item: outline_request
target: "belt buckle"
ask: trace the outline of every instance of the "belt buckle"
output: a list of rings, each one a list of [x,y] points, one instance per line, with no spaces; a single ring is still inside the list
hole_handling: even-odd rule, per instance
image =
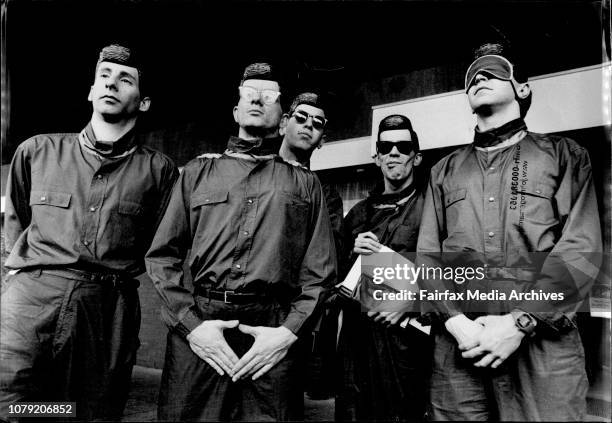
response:
[[[228,301],[227,297],[228,293],[230,294],[234,294],[234,291],[224,291],[224,303],[228,304],[232,302],[230,301]]]

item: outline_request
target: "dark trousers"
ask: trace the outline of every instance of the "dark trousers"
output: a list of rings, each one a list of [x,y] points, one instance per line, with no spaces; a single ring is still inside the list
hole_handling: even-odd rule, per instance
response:
[[[357,307],[344,307],[342,326],[338,347],[338,386],[337,390],[335,416],[337,421],[422,421],[425,417],[425,410],[427,402],[427,387],[431,361],[432,341],[429,336],[410,326],[403,328],[396,325],[391,327],[375,322]]]
[[[0,417],[7,418],[9,404],[26,401],[63,401],[76,402],[76,414],[79,419],[119,420],[127,399],[132,369],[139,343],[140,308],[136,286],[117,288],[110,284],[79,280],[48,274],[38,269],[9,275],[2,288],[0,326]]]
[[[298,348],[291,347],[286,357],[264,375],[255,381],[248,377],[233,383],[228,375],[221,376],[205,362],[192,352],[187,341],[171,330],[168,335],[166,354],[158,405],[158,416],[160,420],[184,421],[274,421],[300,420],[303,418],[303,389],[299,375]],[[200,297],[196,297],[204,319],[232,320],[237,319],[242,323],[253,326],[265,326],[276,327],[280,326],[287,314],[287,308],[272,302],[264,304],[233,305]],[[242,333],[236,328],[223,331],[229,345],[240,358],[253,344],[253,337]]]
[[[586,415],[586,395],[588,387],[582,343],[577,328],[561,335],[539,336],[524,340],[519,348],[497,369],[473,367],[473,360],[463,359],[453,337],[440,329],[435,337],[434,363],[431,384],[430,417],[437,421],[484,421],[491,420],[514,421],[583,421]]]

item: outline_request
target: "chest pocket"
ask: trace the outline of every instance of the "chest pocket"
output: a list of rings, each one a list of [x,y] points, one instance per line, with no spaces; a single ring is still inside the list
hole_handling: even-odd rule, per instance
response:
[[[201,193],[194,193],[191,197],[191,208],[195,209],[199,207],[212,205],[227,202],[228,198],[228,191],[208,191]]]
[[[37,205],[41,205],[52,206],[62,208],[68,208],[70,204],[71,194],[58,192],[48,191],[31,191],[30,196],[30,206]]]
[[[529,182],[522,190],[518,191],[518,209],[525,223],[531,222],[536,225],[555,225],[558,221],[558,215],[554,196],[556,189],[553,185],[540,182]],[[527,226],[525,229],[530,230]]]

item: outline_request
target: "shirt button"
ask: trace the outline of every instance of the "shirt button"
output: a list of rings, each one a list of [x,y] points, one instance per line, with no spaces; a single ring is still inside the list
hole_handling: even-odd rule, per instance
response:
[[[103,178],[103,176],[99,174],[95,177],[99,180]]]
[[[40,199],[40,201],[46,201],[46,197],[45,196],[41,196]]]
[[[541,194],[541,190],[537,189],[534,191],[538,194]]]
[[[244,231],[243,233],[246,237],[247,235],[248,237],[249,233],[248,231]]]
[[[495,198],[494,200],[494,197],[489,197],[488,201],[490,202],[494,202]]]
[[[89,245],[89,241],[83,241],[83,245],[88,246]]]
[[[89,210],[91,212],[95,212],[96,211],[96,207],[90,207]]]
[[[494,232],[489,232],[488,235],[489,237],[493,237],[495,235]]]
[[[237,263],[236,268],[240,269],[242,267],[240,266],[242,265],[238,264]]]
[[[491,171],[495,169],[494,167],[490,167],[489,170],[491,170]]]
[[[253,201],[252,199],[248,199],[247,201],[250,205],[251,203],[252,205]]]

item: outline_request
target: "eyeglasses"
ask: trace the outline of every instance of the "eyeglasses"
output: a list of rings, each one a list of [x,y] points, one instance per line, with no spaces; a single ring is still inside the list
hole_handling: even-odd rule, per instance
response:
[[[262,103],[268,105],[273,104],[277,102],[281,94],[281,92],[269,89],[259,90],[253,87],[247,86],[238,86],[239,93],[242,98],[248,101],[252,101],[261,99]]]
[[[313,128],[319,131],[323,130],[327,123],[327,119],[321,116],[311,115],[306,112],[301,110],[297,110],[292,115],[299,124],[305,124],[310,117],[312,120],[312,124]]]
[[[484,72],[491,75],[496,78],[509,81],[514,79],[513,65],[503,56],[495,55],[486,55],[478,58],[468,67],[465,78],[465,91],[467,92],[473,83],[477,75]]]
[[[384,155],[389,154],[395,146],[400,153],[405,155],[409,155],[414,149],[413,143],[410,141],[401,141],[397,142],[383,141],[378,141],[376,144],[377,150],[380,154]]]

